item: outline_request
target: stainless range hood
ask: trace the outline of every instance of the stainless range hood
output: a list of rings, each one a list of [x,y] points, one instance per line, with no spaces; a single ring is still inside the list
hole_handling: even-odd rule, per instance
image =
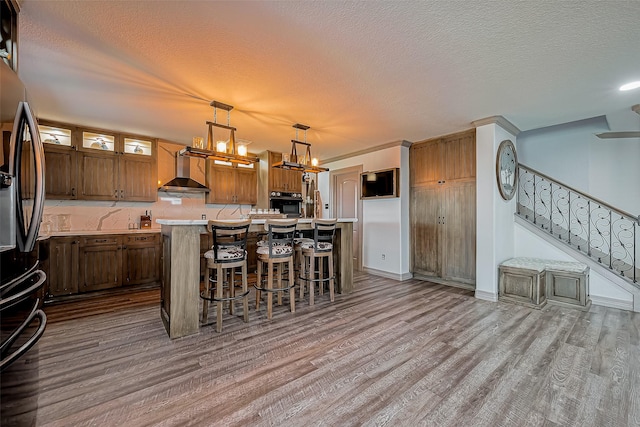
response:
[[[159,191],[170,192],[195,193],[207,193],[210,191],[207,187],[190,177],[190,157],[185,157],[176,152],[176,177],[166,183],[158,189]]]

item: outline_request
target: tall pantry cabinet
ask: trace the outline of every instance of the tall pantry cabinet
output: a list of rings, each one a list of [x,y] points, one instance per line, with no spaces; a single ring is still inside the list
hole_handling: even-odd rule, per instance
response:
[[[410,149],[410,159],[411,183],[412,271],[416,277],[423,277],[448,282],[454,282],[475,286],[476,254],[476,167],[475,130],[460,133],[413,144]]]

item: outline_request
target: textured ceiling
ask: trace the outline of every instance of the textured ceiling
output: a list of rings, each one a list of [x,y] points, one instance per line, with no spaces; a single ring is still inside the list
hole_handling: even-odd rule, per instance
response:
[[[287,151],[295,134],[291,125],[298,122],[311,126],[307,136],[315,156],[327,158],[402,139],[416,141],[469,128],[473,120],[501,114],[522,130],[527,130],[622,111],[640,102],[640,92],[618,92],[619,85],[640,78],[640,1],[453,1],[381,1],[351,2],[323,1],[248,2],[196,1],[23,1],[20,19],[20,71],[41,117],[143,134],[189,144],[193,136],[206,136],[205,121],[213,118],[212,99],[234,105],[230,123],[238,128],[237,137],[253,141],[249,151],[275,150]]]

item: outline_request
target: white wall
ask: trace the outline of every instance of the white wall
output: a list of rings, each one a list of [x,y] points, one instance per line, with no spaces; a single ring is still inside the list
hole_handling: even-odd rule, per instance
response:
[[[400,142],[395,146],[329,163],[322,165],[333,171],[355,166],[362,165],[362,171],[372,171],[397,167],[400,168],[400,197],[396,198],[368,200],[363,200],[361,232],[363,244],[362,252],[363,268],[374,273],[380,273],[401,280],[411,277],[409,259],[410,255],[409,216],[409,147],[400,146]],[[329,172],[318,174],[318,185],[324,205],[329,204],[328,208],[323,210],[323,216],[330,216],[333,211],[332,200],[330,192]],[[381,259],[384,253],[385,259]]]
[[[495,169],[497,149],[503,140],[509,139],[516,144],[516,137],[495,123],[476,127],[476,201],[477,205],[476,220],[476,238],[477,244],[476,253],[476,297],[487,300],[496,301],[498,296],[498,276],[497,267],[501,262],[514,256],[514,225],[513,214],[515,210],[515,198],[509,201],[502,200],[497,187]]]
[[[609,131],[607,118],[601,116],[589,119],[523,132],[518,135],[518,154],[519,162],[620,209],[636,216],[640,213],[640,191],[638,187],[640,181],[640,138],[630,139],[600,139],[594,134]],[[638,116],[631,111],[627,114]]]

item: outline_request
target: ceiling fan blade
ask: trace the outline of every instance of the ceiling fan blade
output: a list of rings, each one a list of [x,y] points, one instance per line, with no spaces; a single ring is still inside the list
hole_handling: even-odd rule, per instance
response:
[[[640,138],[640,131],[624,131],[622,132],[607,132],[596,134],[596,136],[602,139],[606,139],[629,138]]]

